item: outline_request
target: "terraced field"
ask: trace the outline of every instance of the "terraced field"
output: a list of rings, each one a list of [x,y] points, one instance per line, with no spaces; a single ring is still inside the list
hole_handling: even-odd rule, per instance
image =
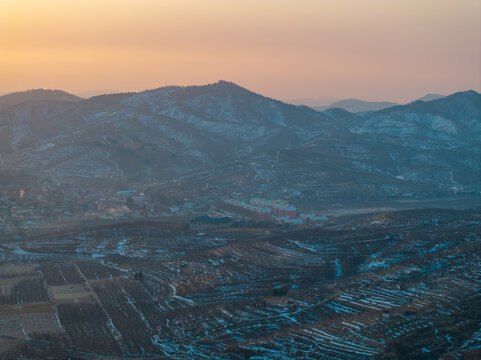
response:
[[[284,227],[249,229],[220,229],[201,234],[187,230],[160,228],[155,225],[120,225],[83,232],[2,241],[0,245],[0,357],[13,360],[20,351],[27,351],[41,359],[46,353],[87,359],[114,356],[128,358],[311,359],[363,359],[388,358],[401,348],[401,344],[416,335],[419,345],[404,353],[408,356],[419,350],[427,360],[449,353],[455,358],[476,354],[480,347],[480,312],[475,309],[481,289],[481,219],[476,211],[426,210],[340,218],[327,224],[323,228],[292,231]]]

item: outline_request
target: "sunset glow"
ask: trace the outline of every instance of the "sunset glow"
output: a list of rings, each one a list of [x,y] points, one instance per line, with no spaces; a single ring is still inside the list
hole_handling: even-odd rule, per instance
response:
[[[349,0],[255,0],[143,0],[139,1],[117,0],[1,0],[0,5],[0,93],[36,88],[62,89],[74,93],[103,89],[118,91],[136,91],[173,84],[182,85],[211,83],[221,79],[229,80],[266,95],[282,99],[324,96],[341,98],[354,97],[372,100],[408,101],[430,92],[446,94],[467,89],[480,90],[481,38],[481,2],[477,0],[425,0],[421,1]]]

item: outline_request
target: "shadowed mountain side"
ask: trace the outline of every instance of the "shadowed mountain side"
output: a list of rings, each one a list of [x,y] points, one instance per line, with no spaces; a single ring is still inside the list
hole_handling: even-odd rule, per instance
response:
[[[398,196],[407,193],[425,192],[479,191],[481,187],[479,176],[479,143],[481,131],[481,95],[471,90],[429,102],[416,102],[372,112],[353,114],[340,109],[331,109],[321,113],[304,106],[294,106],[256,94],[233,83],[222,81],[212,85],[185,87],[168,87],[137,93],[104,95],[73,102],[44,101],[21,104],[2,109],[0,113],[0,153],[5,169],[22,169],[33,176],[54,178],[58,182],[107,180],[123,183],[146,183],[172,180],[189,174],[188,181],[204,182],[235,188],[237,183],[247,182],[261,192],[265,189],[302,188],[315,193],[336,192]],[[214,170],[222,167],[222,174]]]

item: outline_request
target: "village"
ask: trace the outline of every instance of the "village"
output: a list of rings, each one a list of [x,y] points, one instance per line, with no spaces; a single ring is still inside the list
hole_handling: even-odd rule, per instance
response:
[[[150,187],[141,186],[124,188],[120,184],[113,188],[107,188],[102,184],[92,185],[88,191],[81,187],[74,187],[75,183],[60,185],[45,181],[39,184],[34,183],[0,186],[0,229],[9,234],[21,230],[27,232],[36,231],[46,228],[67,226],[84,221],[116,221],[142,219],[169,219],[174,222],[189,223],[190,219],[200,216],[209,216],[214,218],[228,216],[238,221],[265,222],[295,226],[316,226],[328,219],[317,211],[311,211],[307,208],[302,212],[284,199],[276,199],[250,198],[241,193],[233,193],[230,197],[220,190],[202,189],[187,191],[178,186]]]

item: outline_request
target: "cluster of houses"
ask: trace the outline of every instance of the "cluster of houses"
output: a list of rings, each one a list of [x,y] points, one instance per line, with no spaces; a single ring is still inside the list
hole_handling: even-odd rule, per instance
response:
[[[281,200],[269,200],[258,198],[254,198],[247,202],[236,199],[228,198],[224,200],[225,205],[232,210],[259,220],[273,220],[284,217],[291,219],[295,219],[297,216],[297,212],[295,207]]]
[[[226,198],[223,202],[222,206],[229,210],[242,215],[263,221],[273,221],[280,224],[283,223],[295,224],[299,225],[304,223],[304,220],[298,216],[296,207],[282,200],[270,200],[259,198],[253,198],[246,202],[241,200],[230,198]]]

